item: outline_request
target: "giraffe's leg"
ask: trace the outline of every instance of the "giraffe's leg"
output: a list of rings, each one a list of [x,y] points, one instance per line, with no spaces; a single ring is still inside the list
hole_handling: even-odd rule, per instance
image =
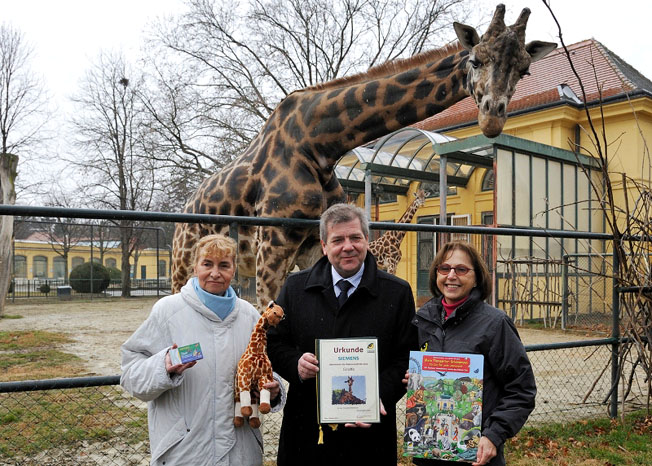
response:
[[[240,411],[243,416],[251,416],[252,412],[251,396],[250,391],[241,391],[240,394],[241,403],[241,407]]]
[[[241,405],[239,401],[238,400],[235,404],[234,413],[234,426],[236,427],[240,427],[244,425],[244,418],[241,413]]]
[[[271,409],[271,405],[270,396],[271,396],[270,391],[264,388],[264,384],[273,381],[273,378],[267,377],[261,377],[259,381],[258,385],[260,396],[260,405],[259,409],[260,413],[265,414],[269,413]]]
[[[234,402],[235,400],[234,409],[234,427],[241,427],[244,423],[244,418],[241,413],[240,392],[239,387],[237,383],[237,371],[236,374],[236,381],[234,384]]]
[[[190,277],[191,257],[192,247],[199,238],[199,225],[193,224],[178,223],[175,227],[175,232],[173,240],[173,260],[171,269],[172,293],[178,293]]]
[[[252,406],[252,413],[249,417],[249,425],[253,428],[259,428],[261,424],[261,421],[258,414],[258,407],[256,403],[255,402]]]
[[[274,227],[258,227],[257,234],[256,277],[257,301],[259,309],[265,309],[269,301],[277,299],[278,295],[288,273],[291,265],[295,264],[297,252],[305,236],[304,230],[278,228]]]

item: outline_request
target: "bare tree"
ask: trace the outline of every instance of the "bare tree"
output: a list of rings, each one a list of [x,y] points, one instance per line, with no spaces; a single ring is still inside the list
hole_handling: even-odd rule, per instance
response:
[[[21,33],[4,22],[0,27],[0,201],[4,204],[14,204],[16,197],[16,183],[18,156],[38,139],[40,130],[45,121],[43,117],[43,86],[28,68],[32,50],[25,41]],[[11,278],[13,223],[13,217],[3,216],[0,220],[0,315],[4,314],[4,305]]]
[[[77,109],[73,122],[76,137],[75,144],[80,150],[77,158],[67,160],[83,171],[84,183],[82,187],[86,197],[95,204],[105,208],[125,210],[150,210],[155,188],[155,183],[153,158],[144,156],[147,150],[147,135],[143,133],[142,113],[138,97],[143,80],[131,69],[121,54],[101,53],[94,65],[87,73],[79,92],[73,99]],[[137,225],[129,221],[117,221],[120,228],[122,287],[122,296],[130,296],[130,258],[138,246]]]
[[[155,39],[147,55],[150,59],[150,87],[157,91],[142,98],[151,115],[151,131],[159,135],[161,148],[157,155],[171,170],[171,180],[179,180],[192,191],[200,178],[224,165],[242,152],[279,102],[294,90],[364,70],[379,63],[409,56],[447,42],[453,20],[468,22],[469,13],[476,12],[473,1],[453,0],[422,2],[415,0],[338,0],[331,2],[315,0],[252,0],[245,9],[233,1],[187,0],[187,12],[155,26]]]

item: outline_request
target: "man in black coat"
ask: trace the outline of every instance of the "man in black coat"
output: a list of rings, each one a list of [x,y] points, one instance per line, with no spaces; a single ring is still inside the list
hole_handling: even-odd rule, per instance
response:
[[[401,381],[408,365],[409,351],[417,346],[415,327],[409,324],[415,313],[412,290],[407,282],[378,269],[373,255],[367,254],[369,233],[367,217],[361,208],[345,204],[335,204],[321,215],[320,236],[324,256],[313,267],[289,276],[277,301],[285,310],[285,320],[268,331],[268,353],[275,371],[290,383],[279,442],[278,465],[334,465],[357,464],[396,465],[397,457],[396,403],[406,391]],[[319,363],[315,356],[315,339],[374,337],[378,338],[379,389],[381,401],[381,424],[360,423],[339,425],[334,429],[329,425],[318,425],[315,377],[319,369]],[[323,433],[323,443],[319,443],[320,429]],[[344,278],[349,284],[339,285]]]

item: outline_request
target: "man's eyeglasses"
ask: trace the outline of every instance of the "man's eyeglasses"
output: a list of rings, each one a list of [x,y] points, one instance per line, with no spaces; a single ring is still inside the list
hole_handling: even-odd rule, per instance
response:
[[[455,271],[456,275],[461,276],[465,275],[470,271],[474,269],[463,266],[452,267],[448,265],[441,265],[437,266],[437,272],[442,275],[448,275],[452,269],[453,270]]]

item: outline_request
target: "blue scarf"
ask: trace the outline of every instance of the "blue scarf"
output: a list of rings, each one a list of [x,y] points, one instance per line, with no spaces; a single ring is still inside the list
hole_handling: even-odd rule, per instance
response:
[[[223,320],[231,313],[235,306],[237,297],[233,288],[229,286],[224,295],[222,296],[212,294],[202,289],[199,285],[197,277],[192,277],[191,282],[196,293],[201,302]]]

